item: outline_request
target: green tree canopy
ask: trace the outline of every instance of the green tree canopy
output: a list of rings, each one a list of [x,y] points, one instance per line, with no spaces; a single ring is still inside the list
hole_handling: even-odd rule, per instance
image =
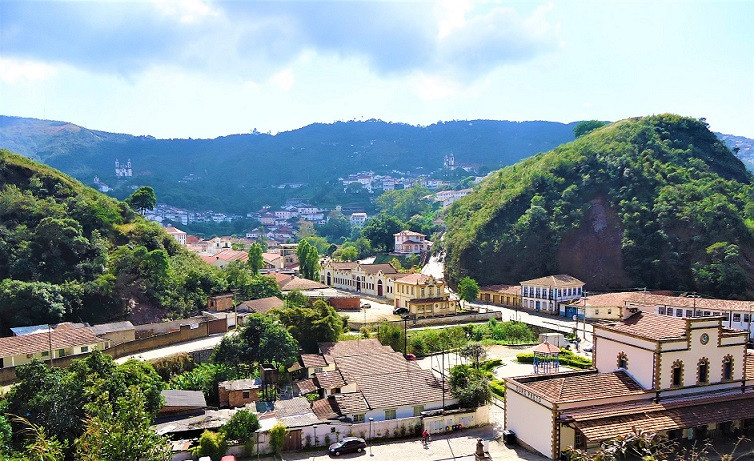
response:
[[[380,214],[369,219],[365,224],[362,230],[362,236],[368,239],[375,250],[382,251],[391,251],[394,246],[394,235],[404,229],[405,225],[400,219],[395,216],[384,214]]]
[[[231,336],[226,336],[220,344],[214,349],[213,356],[216,361],[222,363],[262,363],[271,362],[280,365],[289,366],[297,359],[299,346],[297,342],[285,328],[285,327],[272,318],[261,314],[251,314],[246,319],[246,324],[238,329],[238,334]]]
[[[415,215],[422,215],[430,213],[433,207],[433,202],[424,198],[432,194],[426,187],[418,186],[406,189],[387,191],[376,198],[375,202],[379,211],[384,214],[396,217],[403,222],[408,221]]]
[[[602,127],[608,123],[596,120],[590,120],[588,121],[583,121],[577,124],[574,128],[574,134],[576,138],[578,138],[587,134],[590,132]]]
[[[310,307],[287,307],[275,310],[274,313],[287,328],[291,335],[296,339],[303,350],[308,353],[317,353],[319,342],[336,342],[343,331],[343,321],[334,308],[322,300],[318,300]]]
[[[243,443],[251,440],[256,430],[258,430],[261,426],[256,414],[246,409],[242,409],[234,413],[230,420],[221,427],[220,430],[225,436],[226,440],[234,440]]]
[[[125,201],[131,208],[143,214],[145,211],[154,209],[156,202],[156,196],[154,190],[151,186],[141,186],[131,195]]]
[[[261,245],[255,242],[256,243],[252,243],[248,251],[248,266],[254,276],[258,275],[260,270],[264,267],[263,251]]]
[[[451,395],[459,400],[459,406],[466,408],[475,408],[484,405],[490,401],[491,397],[491,392],[489,386],[489,381],[482,370],[464,365],[456,365],[450,369],[450,375],[449,380]]]
[[[469,302],[474,301],[477,297],[479,293],[479,286],[477,282],[470,277],[466,276],[459,281],[458,288],[458,295],[461,300],[465,302]]]

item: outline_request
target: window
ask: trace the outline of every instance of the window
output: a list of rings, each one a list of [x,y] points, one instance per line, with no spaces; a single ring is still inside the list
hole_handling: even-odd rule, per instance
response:
[[[698,369],[697,380],[698,384],[705,384],[709,383],[709,362],[707,358],[701,358],[698,363]]]
[[[624,352],[620,352],[618,355],[617,360],[617,366],[618,368],[627,369],[627,356]]]
[[[538,286],[535,290],[536,296],[534,297],[539,298],[541,297],[541,290]]]
[[[396,410],[392,409],[390,410],[385,410],[385,420],[389,420],[396,419]]]
[[[595,309],[595,315],[599,315],[599,309]]]
[[[683,382],[683,365],[682,361],[678,360],[673,364],[672,371],[672,386],[681,386]]]
[[[687,309],[686,312],[686,317],[693,317],[693,311],[689,309]]]
[[[749,323],[750,321],[750,315],[748,314],[744,314],[743,316],[743,320],[745,323]]]
[[[673,316],[674,311],[673,308],[668,308],[666,312],[667,315],[669,316]]]
[[[681,309],[676,309],[676,317],[682,317],[683,315],[683,310]]]
[[[357,423],[360,422],[364,422],[365,418],[365,414],[355,414],[353,417],[353,422]]]
[[[584,439],[582,433],[578,430],[576,430],[575,433],[574,444],[574,448],[585,448],[584,443]]]
[[[42,351],[41,354],[42,357],[49,357],[49,351]]]
[[[729,355],[724,358],[723,363],[723,371],[722,376],[723,380],[733,380],[733,357]]]
[[[733,321],[736,322],[740,322],[741,320],[741,314],[739,313],[735,313],[737,314],[733,314]]]
[[[658,309],[658,313],[664,315],[666,311],[665,307],[659,307]]]
[[[424,406],[423,405],[419,405],[413,407],[414,416],[421,416],[421,414],[424,410]]]
[[[242,397],[243,399],[247,399],[250,398],[250,392],[248,391],[243,391],[242,393]]]
[[[81,348],[81,352],[84,353],[88,352],[89,351],[89,347],[87,346],[82,346]]]
[[[612,311],[611,309],[608,309],[607,314],[610,315],[611,315]]]
[[[67,354],[65,354],[65,349],[59,349],[58,351],[58,355],[59,357],[63,357]]]

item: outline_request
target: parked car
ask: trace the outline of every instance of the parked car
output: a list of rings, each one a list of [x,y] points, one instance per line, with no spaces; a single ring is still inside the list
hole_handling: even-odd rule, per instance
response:
[[[404,307],[398,307],[393,310],[393,314],[397,315],[401,315],[408,314],[409,312],[408,308]]]
[[[365,440],[361,438],[351,437],[347,437],[339,442],[330,445],[328,451],[330,455],[338,456],[343,453],[361,452],[367,447]]]
[[[200,457],[198,461],[212,461],[210,457],[208,456],[204,456]]]
[[[237,461],[237,460],[236,456],[232,455],[226,455],[221,458],[220,461]]]
[[[363,303],[362,305],[361,303],[361,308],[364,309],[366,309],[371,308],[371,304],[367,303]]]
[[[416,361],[417,359],[416,355],[414,354],[408,353],[410,354],[405,354],[404,357],[407,361]]]
[[[584,353],[585,352],[592,352],[593,348],[594,347],[590,345],[583,348]]]

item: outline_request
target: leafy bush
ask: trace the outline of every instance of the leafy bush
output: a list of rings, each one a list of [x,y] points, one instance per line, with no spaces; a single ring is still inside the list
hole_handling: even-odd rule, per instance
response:
[[[165,357],[154,359],[150,361],[155,370],[165,382],[169,382],[172,377],[193,370],[197,366],[190,354],[184,352]]]
[[[491,392],[503,400],[505,397],[505,384],[504,380],[491,380],[489,385]]]
[[[204,456],[208,456],[214,460],[218,460],[227,453],[228,446],[225,437],[223,433],[205,430],[199,438],[199,445],[192,450],[192,454],[199,457]]]
[[[270,429],[269,434],[269,443],[272,450],[276,454],[280,454],[286,437],[287,428],[282,422],[278,422]]]
[[[256,414],[246,409],[242,409],[233,414],[230,420],[221,427],[220,430],[225,436],[227,440],[235,440],[244,443],[251,440],[256,430],[257,430],[261,427],[258,418]]]
[[[566,366],[573,368],[584,369],[592,368],[593,364],[592,360],[584,357],[579,356],[570,351],[563,349],[562,348],[558,358],[560,364]],[[519,363],[533,363],[534,359],[534,352],[530,352],[526,353],[517,354],[516,358]]]

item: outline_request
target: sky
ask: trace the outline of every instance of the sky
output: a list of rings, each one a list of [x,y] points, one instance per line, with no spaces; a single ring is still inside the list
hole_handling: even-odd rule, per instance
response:
[[[235,133],[287,131],[318,122],[374,119],[424,125],[439,121],[472,119],[572,121],[594,119],[613,121],[629,117],[671,112],[694,117],[705,117],[713,130],[754,138],[754,0],[682,1],[424,1],[256,1],[152,0],[115,2],[0,0],[0,114],[66,121],[92,129],[165,138],[211,138]]]

